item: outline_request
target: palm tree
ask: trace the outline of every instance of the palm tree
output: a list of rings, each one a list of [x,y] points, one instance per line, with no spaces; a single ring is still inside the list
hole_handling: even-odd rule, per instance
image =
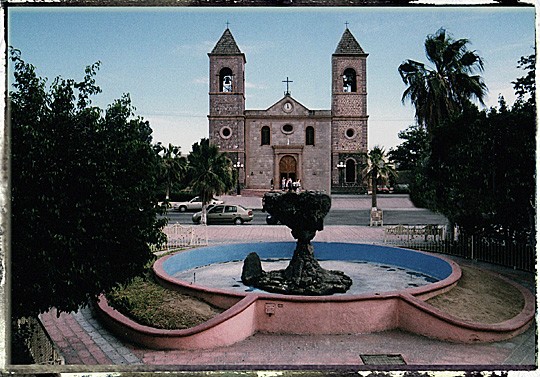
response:
[[[441,28],[435,34],[427,36],[425,43],[425,50],[427,58],[434,66],[434,68],[427,67],[422,63],[408,59],[400,65],[398,70],[404,83],[408,85],[402,97],[402,101],[409,99],[416,109],[415,116],[418,124],[425,127],[428,133],[450,115],[460,111],[475,98],[483,105],[483,99],[487,92],[487,88],[481,76],[472,74],[483,71],[483,60],[473,51],[467,49],[468,39],[455,40],[447,34],[445,29]]]
[[[179,182],[181,180],[187,169],[187,162],[186,158],[181,156],[180,147],[174,146],[170,143],[168,147],[164,147],[160,142],[156,146],[158,153],[163,152],[162,157],[162,175],[166,183],[166,200],[169,200],[171,188],[175,182]]]
[[[193,191],[198,193],[203,205],[203,214],[201,222],[205,223],[206,216],[206,204],[216,195],[221,195],[234,187],[233,170],[232,162],[225,154],[221,153],[216,145],[210,144],[209,139],[203,138],[200,142],[193,144],[192,151],[188,156],[188,167],[189,185]]]
[[[376,146],[368,153],[363,154],[366,161],[364,171],[364,177],[371,179],[372,191],[372,210],[377,208],[377,183],[379,180],[386,181],[391,177],[397,177],[397,173],[392,164],[388,164],[385,150],[381,146]]]

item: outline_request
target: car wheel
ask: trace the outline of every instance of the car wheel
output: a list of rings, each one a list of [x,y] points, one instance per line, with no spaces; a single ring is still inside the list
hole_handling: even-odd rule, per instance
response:
[[[241,218],[237,218],[234,220],[234,224],[237,225],[241,225],[243,224],[243,220]]]
[[[187,208],[186,206],[181,206],[177,209],[181,212],[186,212]]]

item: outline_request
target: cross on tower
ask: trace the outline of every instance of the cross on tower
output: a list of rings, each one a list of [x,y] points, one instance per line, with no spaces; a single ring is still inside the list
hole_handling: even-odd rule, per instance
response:
[[[226,28],[229,29],[229,25],[230,25],[229,21],[226,21]]]
[[[348,29],[348,26],[349,24],[346,20],[345,24],[347,29]]]
[[[289,87],[289,83],[291,83],[294,81],[290,81],[288,77],[287,76],[286,80],[282,81],[282,82],[286,83],[286,90],[285,95],[290,95]]]

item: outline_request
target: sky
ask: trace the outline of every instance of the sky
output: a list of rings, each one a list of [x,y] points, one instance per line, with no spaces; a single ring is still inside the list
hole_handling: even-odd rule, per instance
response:
[[[246,59],[246,109],[266,109],[282,98],[285,90],[284,80],[289,77],[291,96],[311,110],[331,109],[331,57],[347,25],[368,56],[367,60],[368,122],[368,148],[378,145],[388,150],[401,144],[398,133],[415,123],[413,106],[401,100],[406,87],[398,74],[398,66],[407,59],[428,63],[424,51],[425,38],[442,27],[456,39],[466,38],[470,40],[469,49],[475,50],[484,59],[485,70],[482,74],[489,90],[486,106],[497,106],[499,94],[512,104],[515,98],[512,82],[526,73],[516,65],[519,59],[534,52],[535,40],[535,9],[531,7],[401,7],[247,8],[78,7],[9,7],[7,14],[7,44],[21,50],[23,60],[36,66],[37,74],[51,82],[56,76],[82,80],[85,67],[97,61],[102,62],[96,80],[103,92],[94,98],[94,104],[103,108],[128,92],[138,115],[149,121],[153,131],[153,141],[180,146],[183,153],[189,153],[192,144],[208,136],[208,91],[209,53],[228,26]],[[13,73],[8,65],[8,85]]]

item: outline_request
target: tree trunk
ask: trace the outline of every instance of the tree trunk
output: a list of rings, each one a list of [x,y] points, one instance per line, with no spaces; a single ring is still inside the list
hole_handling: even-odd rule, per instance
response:
[[[377,174],[375,170],[373,170],[372,175],[372,208],[377,208]]]

